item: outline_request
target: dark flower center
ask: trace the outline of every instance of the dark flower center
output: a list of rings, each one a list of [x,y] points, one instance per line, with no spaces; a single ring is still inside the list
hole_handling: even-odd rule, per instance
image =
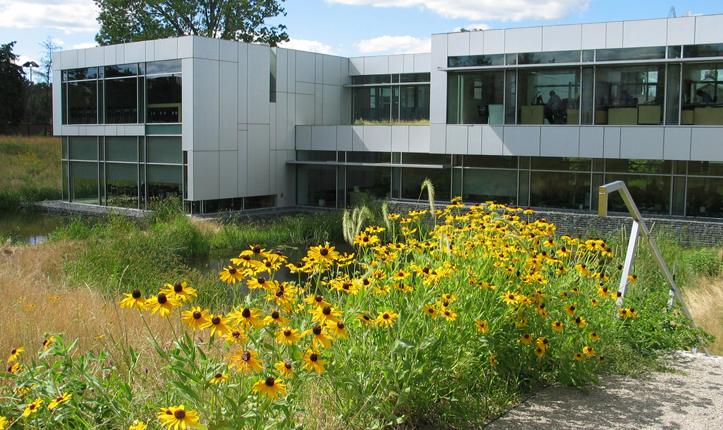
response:
[[[542,303],[539,305],[539,309],[543,310],[544,308],[545,310],[545,305],[546,304]]]
[[[141,293],[138,289],[134,289],[132,292],[132,298],[137,299],[141,297]]]
[[[369,238],[365,236],[364,236],[362,240],[364,241],[362,242],[368,242],[369,240]]]
[[[575,321],[578,325],[579,324],[581,323],[581,318],[579,317],[577,317]]]
[[[233,331],[232,333],[232,337],[237,338],[239,338],[241,335],[242,334],[238,331]]]
[[[264,263],[267,268],[270,268],[272,265],[273,264],[269,261],[267,261]]]
[[[292,335],[292,331],[288,329],[287,329],[283,331],[284,335],[288,337]]]
[[[312,353],[309,358],[310,360],[311,361],[316,362],[318,359],[318,355],[314,353]]]
[[[274,377],[270,377],[272,376],[268,377],[267,378],[265,382],[265,386],[266,385],[269,387],[273,387],[275,383],[275,381]]]
[[[60,396],[56,398],[56,401],[59,402],[63,400],[63,398],[64,397]]]
[[[382,315],[383,319],[389,319],[390,317],[391,316],[387,313],[385,313]]]
[[[364,279],[363,282],[364,285],[366,286],[370,285],[371,282],[367,279]]]
[[[179,293],[183,291],[183,287],[182,284],[178,283],[177,282],[174,286],[174,292]]]
[[[243,353],[242,351],[241,357],[243,361],[248,361],[251,359],[251,355],[249,351],[244,351]]]
[[[432,308],[429,308],[428,311],[428,312],[432,314],[436,311]]]
[[[581,268],[584,269],[586,268],[586,265],[585,264],[581,264]]]
[[[167,415],[173,415],[173,412],[169,409],[167,409],[166,412]]]
[[[322,333],[322,329],[321,326],[318,325],[314,327],[312,331],[314,334],[315,335],[320,335]]]
[[[16,354],[17,353],[17,349],[12,349],[11,354],[12,355]]]
[[[261,250],[261,246],[259,245],[255,245],[253,248],[253,253],[258,254],[260,254]]]
[[[325,248],[321,248],[320,253],[323,256],[325,256],[329,254],[329,250],[328,249],[324,247]]]
[[[235,268],[231,267],[229,269],[229,273],[232,275],[236,274],[237,270]]]
[[[428,267],[424,267],[426,268],[423,268],[422,272],[426,274],[429,274],[430,269]]]
[[[320,302],[323,301],[323,297],[322,295],[318,295],[314,297],[316,302]]]
[[[164,304],[167,302],[167,298],[165,294],[163,293],[159,293],[157,297],[158,303],[160,304]]]
[[[215,325],[217,325],[221,323],[221,318],[217,316],[216,316],[212,318],[212,323]]]
[[[296,263],[296,267],[299,268],[300,268],[304,267],[304,263],[302,262],[298,262],[300,263]]]
[[[573,305],[572,304],[569,308],[570,311],[575,311],[575,306]]]
[[[37,407],[36,406],[33,402],[33,404],[30,404],[28,407],[29,410],[33,410]]]
[[[285,364],[284,362],[284,366],[287,370],[291,370],[292,368],[292,367],[291,363],[286,362]]]
[[[327,316],[331,314],[331,308],[328,306],[326,306],[322,309],[322,313]]]
[[[186,415],[184,410],[180,409],[178,409],[173,414],[176,419],[180,420],[184,419]]]
[[[445,308],[449,306],[449,302],[446,301],[442,304],[444,308],[445,306]]]
[[[242,312],[242,316],[245,318],[249,318],[251,316],[251,312],[248,308],[244,308],[244,310]]]
[[[222,378],[223,375],[219,373],[215,375],[215,378],[218,379]]]
[[[264,284],[266,281],[267,280],[263,277],[259,277],[257,280],[258,283],[260,284]]]
[[[280,318],[280,315],[278,311],[273,311],[271,314],[272,319],[276,320],[276,319]]]
[[[196,319],[200,319],[202,317],[202,313],[198,311],[194,311],[196,312],[193,312],[193,318]]]
[[[251,256],[249,255],[243,255],[241,258],[244,260],[249,261],[251,260]]]
[[[344,284],[343,282],[342,288],[346,290],[350,289],[352,286],[352,284],[350,283],[345,282]]]
[[[344,323],[340,321],[340,322],[337,323],[337,328],[341,330],[343,330],[345,327]]]

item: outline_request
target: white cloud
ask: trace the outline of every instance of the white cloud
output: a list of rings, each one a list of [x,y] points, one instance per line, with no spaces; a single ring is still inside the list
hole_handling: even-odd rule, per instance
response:
[[[21,66],[27,62],[34,62],[39,65],[40,61],[34,58],[22,55],[19,55],[14,63]],[[28,70],[23,70],[26,71]]]
[[[421,7],[426,8],[446,18],[464,18],[472,20],[516,21],[529,20],[543,20],[547,21],[561,19],[572,13],[585,11],[592,0],[508,0],[504,1],[494,0],[325,0],[330,3],[337,3],[349,5],[369,5],[377,7]]]
[[[475,24],[469,24],[462,27],[456,27],[453,31],[458,32],[462,30],[462,28],[463,28],[469,31],[486,30],[490,29],[490,25],[483,23],[479,23]]]
[[[431,52],[431,39],[427,38],[421,39],[410,36],[383,36],[375,38],[361,41],[354,45],[363,53],[390,53],[394,54],[409,53],[424,53]]]
[[[332,47],[328,45],[325,45],[317,41],[297,39],[291,39],[290,41],[278,44],[280,47],[290,49],[306,51],[325,54],[332,54]]]
[[[82,43],[73,45],[72,48],[73,49],[83,49],[96,47],[99,45],[95,42],[85,42],[87,43]]]
[[[61,30],[66,33],[85,32],[98,32],[99,25],[96,19],[98,13],[95,5],[92,0],[23,0],[19,1],[9,0],[0,0],[0,27],[21,28],[53,28]]]

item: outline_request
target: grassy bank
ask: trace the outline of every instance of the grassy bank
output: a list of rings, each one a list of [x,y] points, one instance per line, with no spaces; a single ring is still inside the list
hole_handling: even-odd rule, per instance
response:
[[[40,201],[61,198],[61,185],[60,138],[54,137],[32,137],[0,136],[0,169],[3,173],[0,177],[0,210],[16,210],[22,202]]]

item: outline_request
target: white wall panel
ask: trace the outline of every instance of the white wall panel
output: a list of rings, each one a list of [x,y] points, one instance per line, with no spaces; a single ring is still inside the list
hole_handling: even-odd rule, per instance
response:
[[[277,75],[276,84],[277,98],[279,93],[287,92],[288,84],[288,50],[281,48],[276,48],[277,62]]]
[[[603,127],[579,127],[580,133],[579,156],[585,158],[603,158],[603,151],[604,131]]]
[[[465,56],[469,55],[470,49],[470,32],[459,32],[457,33],[452,33],[447,35],[447,48],[448,56]]]
[[[467,154],[467,141],[468,137],[467,132],[468,126],[464,125],[447,125],[446,130],[446,147],[445,149],[447,154]]]
[[[125,50],[125,61],[129,63],[140,62],[146,62],[146,57],[145,44],[142,42],[136,42],[134,43],[130,43],[123,45]],[[89,59],[86,53],[86,61],[90,60]]]
[[[523,28],[509,29],[505,30],[505,52],[515,53],[518,52],[539,52],[542,48],[542,27],[534,27],[530,28]]]
[[[336,129],[337,139],[336,137],[337,146],[336,150],[343,151],[352,151],[353,147],[353,133],[352,126],[337,126]]]
[[[582,24],[582,49],[604,49],[606,45],[606,23],[593,23],[591,24]]]
[[[125,52],[124,48],[122,44],[118,45],[115,45],[116,53],[116,59],[117,63],[121,64],[126,63],[125,56]],[[83,50],[78,50],[79,57],[78,59],[79,63],[79,67],[85,67],[84,62],[85,64],[85,56]]]
[[[126,125],[125,128],[125,135],[130,136],[141,136],[145,135],[145,126],[141,124],[137,124],[139,125]]]
[[[565,157],[579,157],[579,142],[580,138],[579,127],[554,126],[548,127],[541,127],[540,134],[540,156]]]
[[[364,137],[365,127],[360,125],[361,126],[352,126],[352,151],[364,151]]]
[[[248,94],[248,69],[247,65],[248,49],[248,45],[241,42],[238,46],[238,55],[239,59],[238,64],[238,100],[237,104],[238,120],[238,124],[248,124],[248,109],[249,105]]]
[[[504,155],[527,156],[540,156],[540,127],[533,127],[529,126],[523,127],[507,126],[504,131],[504,146],[503,151]]]
[[[485,31],[473,31],[469,33],[469,55],[480,55],[484,54],[484,39]]]
[[[604,158],[620,158],[620,127],[604,127],[604,133],[603,154]]]
[[[691,148],[692,128],[688,127],[669,127],[664,130],[664,144],[663,159],[668,160],[690,160]]]
[[[191,179],[193,183],[193,199],[198,200],[203,200],[216,199],[220,198],[220,181],[219,172],[220,168],[219,157],[219,153],[214,151],[189,152],[189,158],[193,158],[193,175]]]
[[[385,152],[391,152],[391,146],[392,126],[364,126],[364,151]]]
[[[193,43],[193,53],[194,57],[199,58],[203,58],[213,60],[220,60],[220,39],[201,37],[192,37]]]
[[[91,67],[86,64],[86,54],[85,50],[77,50],[78,56],[77,60],[78,64],[79,69],[80,68]],[[122,49],[122,45],[120,45],[121,47]]]
[[[325,55],[321,57],[323,61],[323,83],[327,85],[341,85],[341,63],[343,59],[339,57]]]
[[[340,62],[340,81],[342,85],[351,84],[351,79],[349,75],[349,62],[346,58],[342,58]]]
[[[695,17],[696,21],[695,40],[695,44],[717,43],[721,43],[721,34],[723,27],[723,15],[702,16]]]
[[[117,126],[107,126],[106,125],[104,134],[108,136],[116,136],[117,134]]]
[[[663,159],[663,127],[644,127],[638,126],[636,127],[621,127],[621,143],[620,158],[647,159]]]
[[[52,112],[53,128],[53,135],[58,136],[62,135],[61,126],[62,128],[62,111],[61,107],[62,99],[62,86],[57,84],[51,86],[52,92],[52,104],[53,108]],[[52,76],[53,82],[61,82],[62,78],[62,72],[55,68],[52,72]],[[58,63],[59,55],[53,55],[52,60],[54,65]]]
[[[468,136],[467,143],[467,149],[466,154],[474,155],[478,155],[482,154],[482,126],[469,126],[467,132]]]
[[[409,128],[415,126],[392,126],[392,142],[391,144],[393,152],[409,152]]]
[[[102,48],[104,53],[104,64],[108,65],[117,64],[116,53],[116,48],[115,44],[110,46],[105,46]],[[77,51],[71,51],[73,56],[75,56],[76,66],[77,64]]]
[[[99,136],[104,135],[105,127],[106,126],[100,125],[90,125],[85,127],[86,129],[86,135],[93,136]]]
[[[95,67],[104,65],[104,52],[103,47],[97,47],[95,48],[91,48],[86,50],[86,67]],[[140,47],[139,51],[142,51],[142,58],[144,59],[138,61],[145,61],[145,45],[142,43],[133,43],[134,49]],[[54,57],[53,62],[54,66],[58,65],[62,66],[63,65],[56,61]]]
[[[220,198],[233,198],[238,196],[238,189],[237,185],[238,179],[238,151],[221,151],[219,154],[220,165],[219,169],[220,175]],[[237,147],[237,136],[234,140],[234,147]]]
[[[276,117],[277,103],[269,103],[269,140],[270,148],[273,152],[277,149],[276,142]]]
[[[304,82],[296,82],[296,88],[295,92],[298,94],[314,95],[316,90],[316,84]]]
[[[505,150],[504,145],[504,137],[505,127],[501,126],[482,126],[482,155],[503,155]]]
[[[182,85],[182,122],[181,126],[182,130],[182,149],[186,151],[192,151],[194,143],[194,123],[193,119],[194,105],[194,85]],[[190,58],[181,60],[182,64],[183,81],[187,82],[194,82],[194,60]]]
[[[484,55],[505,53],[505,30],[489,30],[485,32],[484,39]]]
[[[316,63],[315,54],[302,51],[296,51],[295,65],[296,77],[297,82],[315,83]]]
[[[606,48],[621,48],[623,41],[623,22],[607,22],[606,25]]]
[[[199,59],[193,59],[193,78],[192,82],[193,98],[193,127],[194,151],[219,151],[219,127],[220,106],[219,81],[220,69],[218,61]]]
[[[274,150],[270,151],[269,167],[270,177],[269,190],[269,194],[277,194],[276,187],[278,174],[276,169],[277,165],[277,161],[276,160],[278,152]]]
[[[287,69],[287,92],[296,92],[296,51],[290,50],[287,53],[287,62],[288,60]]]
[[[237,42],[228,40],[219,40],[219,59],[222,61],[234,62],[238,62],[238,47],[237,45],[241,42]]]
[[[194,39],[199,36],[187,36],[178,38],[178,58],[190,58],[194,57]]]
[[[250,124],[248,132],[248,189],[249,195],[265,195],[270,194],[270,147],[269,142],[270,138],[268,125],[264,125]]]
[[[330,85],[323,85],[323,97],[322,124],[325,125],[340,125],[340,119],[342,95],[342,87]]]
[[[288,123],[287,124],[293,128],[295,128],[297,124],[296,110],[297,108],[297,100],[296,102],[297,95],[292,93],[288,93],[287,110],[287,119]]]
[[[364,65],[364,58],[362,57],[349,58],[349,74],[352,76],[363,75]]]
[[[267,45],[248,44],[248,122],[256,124],[269,124],[269,119],[270,57],[270,49]]]
[[[323,123],[323,89],[324,86],[320,84],[315,84],[314,109],[315,109],[314,116],[315,114],[314,121],[314,125],[322,125]]]
[[[432,35],[431,81],[430,94],[430,99],[432,102],[430,106],[430,122],[433,124],[446,124],[446,116],[447,110],[445,101],[447,97],[447,74],[438,70],[438,68],[443,68],[447,66],[447,34]]]
[[[582,49],[582,25],[564,25],[560,26],[552,26],[542,27],[542,51],[578,50]]]
[[[412,54],[406,54],[404,55],[403,56],[403,72],[401,73],[414,73],[414,55]]]
[[[249,162],[248,157],[248,131],[238,131],[238,149],[237,154],[238,158],[237,169],[237,196],[244,196],[248,195],[248,176],[247,167]]]
[[[701,161],[723,161],[723,127],[705,127],[701,128],[693,128],[692,132],[691,153],[690,160]]]
[[[430,145],[429,152],[436,154],[446,154],[446,132],[447,124],[430,124]]]
[[[651,19],[653,20],[625,21],[623,24],[623,47],[654,46],[662,46],[666,45],[667,37],[667,19]]]
[[[404,73],[404,55],[389,55],[389,73],[391,74]]]
[[[414,73],[424,73],[432,71],[431,62],[431,53],[425,53],[423,54],[414,54]]]
[[[296,150],[312,150],[312,126],[304,126],[300,125],[296,127]]]
[[[165,39],[161,39],[155,40],[153,42],[155,46],[155,61],[159,61],[172,59],[176,59],[178,56],[178,39],[174,38],[169,38]]]
[[[322,84],[323,82],[323,71],[324,67],[323,62],[323,58],[324,56],[320,54],[315,54],[315,65],[316,69],[315,76],[315,84]]]
[[[681,18],[667,19],[667,33],[668,31],[667,42],[668,45],[674,45],[695,44],[695,31],[696,17],[679,17]]]
[[[430,127],[424,126],[409,126],[409,152],[422,153],[426,153],[430,152],[430,133],[431,135]]]
[[[148,41],[144,42],[145,43],[146,57],[146,61],[155,61],[155,45],[154,41]]]
[[[336,126],[315,126],[310,128],[312,133],[311,140],[311,150],[328,151],[336,151]]]
[[[389,74],[389,56],[375,56],[373,57],[364,57],[364,74],[368,75],[373,74]]]
[[[62,69],[66,69],[77,68],[77,53],[74,51],[64,51],[57,53],[60,57],[59,68]],[[104,48],[96,48],[101,50],[102,59],[100,64],[104,64],[104,57],[102,53],[104,52]]]
[[[288,94],[284,93],[277,93],[276,114],[276,148],[280,150],[290,150],[294,149],[294,139],[295,137],[293,125],[289,125],[288,114]]]
[[[237,102],[238,92],[238,63],[224,62],[219,62],[220,68],[220,78],[219,87],[220,99],[219,110],[220,150],[237,150],[237,144],[238,104]]]

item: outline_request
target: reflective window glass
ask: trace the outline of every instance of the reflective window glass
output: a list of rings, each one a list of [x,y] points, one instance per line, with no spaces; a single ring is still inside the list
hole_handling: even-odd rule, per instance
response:
[[[689,216],[714,217],[723,217],[723,178],[701,178],[689,177],[687,183],[687,196],[686,214]]]
[[[127,64],[125,65],[119,65],[105,66],[105,79],[112,78],[123,77],[134,76],[138,75],[138,64]]]
[[[684,125],[723,125],[723,63],[702,63],[698,64],[683,64],[682,91],[682,109],[680,123]]]
[[[94,81],[71,82],[67,83],[67,91],[63,92],[67,99],[67,124],[98,124],[98,93],[97,91],[98,81]]]
[[[700,45],[688,45],[684,46],[683,53],[684,58],[714,57],[718,57],[723,56],[723,44],[702,44]]]
[[[549,52],[527,53],[522,53],[518,54],[518,64],[534,64],[557,63],[563,63],[580,62],[581,56],[581,51],[576,50],[574,51],[561,51]]]
[[[448,73],[448,124],[503,124],[504,79],[505,72],[500,70],[482,72],[466,73]]]
[[[110,124],[125,123],[137,123],[138,115],[138,97],[137,78],[131,78],[129,79],[116,79],[104,81],[105,89],[105,122]]]
[[[150,136],[146,138],[147,144],[146,152],[147,162],[152,163],[176,163],[180,164],[183,160],[182,141],[180,137],[154,136]]]
[[[518,97],[517,101],[518,117],[518,124],[574,124],[579,123],[580,79],[580,69],[519,69],[518,74]]]
[[[81,136],[68,137],[69,143],[69,151],[70,159],[81,160],[98,160],[97,137]]]
[[[461,67],[484,66],[505,65],[505,54],[493,54],[491,55],[459,56],[448,57],[448,67]]]
[[[154,74],[175,73],[180,73],[182,70],[182,62],[179,58],[178,60],[171,60],[151,62],[146,63],[145,73],[148,75]]]
[[[664,59],[666,55],[666,46],[659,46],[657,47],[625,48],[605,49],[600,49],[596,51],[596,59],[598,62],[603,61],[614,61],[637,60]]]
[[[182,193],[183,175],[182,166],[167,166],[147,165],[147,183],[148,195],[151,200],[156,199],[163,199],[173,197],[180,197]]]
[[[180,76],[162,76],[146,78],[147,90],[147,123],[180,123],[182,120],[182,81]]]
[[[98,191],[98,163],[76,162],[70,162],[69,191],[70,197],[70,201],[82,203],[99,204]]]
[[[591,173],[543,172],[531,171],[530,206],[577,209],[588,209],[590,204],[590,187]]]
[[[421,184],[427,179],[431,180],[435,190],[435,200],[448,201],[452,198],[450,197],[451,187],[451,169],[432,169],[410,168],[402,168],[402,182],[401,197],[407,199],[421,199],[426,202],[428,198],[426,190],[422,192],[420,197]]]
[[[663,105],[665,90],[665,65],[644,66],[598,67],[596,72],[595,105],[595,124],[627,125],[646,124],[661,124],[663,116]]]
[[[504,204],[512,205],[516,204],[517,196],[517,170],[488,170],[464,169],[464,181],[462,195],[464,201],[477,202],[495,201]]]
[[[106,139],[106,160],[111,161],[123,161],[134,162],[138,160],[137,138],[133,136],[108,136]]]
[[[636,205],[641,213],[646,213],[669,214],[670,210],[671,180],[672,176],[635,175],[629,174],[606,174],[605,182],[624,181]],[[609,206],[611,210],[619,212],[628,212],[628,211],[619,193],[613,193],[609,198]]]
[[[113,206],[134,208],[138,208],[138,197],[139,193],[138,184],[138,164],[118,164],[106,163],[106,197],[108,206]]]

